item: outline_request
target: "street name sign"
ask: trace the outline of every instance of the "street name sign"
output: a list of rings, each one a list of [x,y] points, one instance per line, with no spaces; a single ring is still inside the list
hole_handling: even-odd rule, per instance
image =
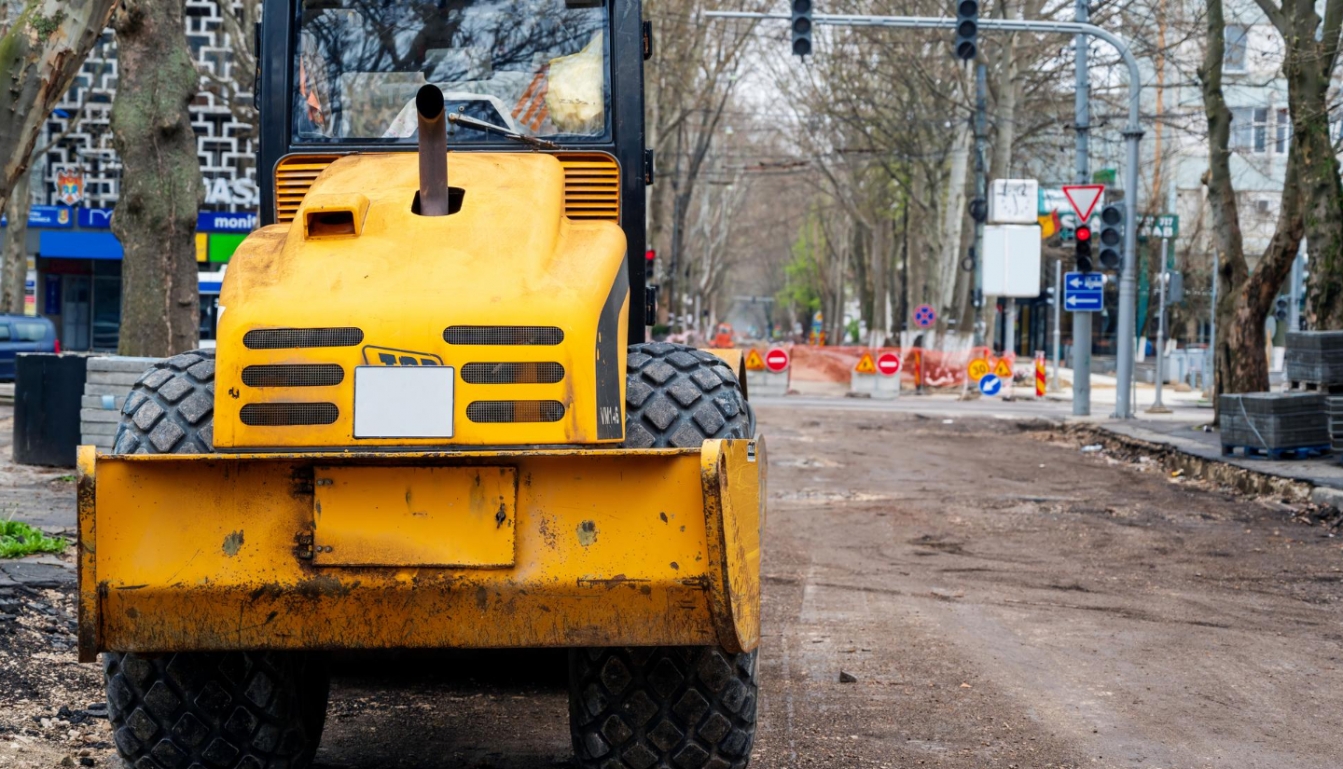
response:
[[[1064,309],[1073,312],[1097,312],[1103,310],[1104,286],[1104,276],[1099,273],[1089,273],[1069,272],[1064,275]]]

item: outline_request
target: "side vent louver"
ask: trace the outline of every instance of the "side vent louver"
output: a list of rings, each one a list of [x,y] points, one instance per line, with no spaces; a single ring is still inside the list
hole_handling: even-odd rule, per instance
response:
[[[533,345],[538,346],[552,346],[562,344],[564,337],[563,331],[556,327],[534,326],[453,326],[445,329],[443,334],[445,342],[454,345],[511,346]]]
[[[564,417],[564,405],[556,401],[476,401],[467,406],[467,417],[474,423],[521,423],[556,422]]]
[[[250,426],[282,426],[327,425],[335,423],[339,415],[337,405],[330,403],[263,403],[246,405],[241,408],[240,418],[243,423]]]
[[[561,382],[565,376],[562,364],[550,362],[518,362],[516,363],[470,363],[463,365],[461,373],[463,381],[472,384],[551,384]]]
[[[343,380],[345,372],[341,366],[334,364],[280,364],[278,365],[254,365],[245,367],[242,372],[242,379],[244,384],[251,387],[312,387],[339,385]]]
[[[339,155],[292,155],[282,158],[277,164],[275,170],[275,206],[277,223],[285,223],[292,222],[303,199],[318,176],[333,162],[338,159]]]
[[[562,153],[555,155],[563,166],[565,174],[565,214],[572,220],[604,220],[618,223],[620,210],[619,203],[619,166],[611,156],[598,153]]]
[[[350,327],[336,328],[293,328],[259,329],[249,331],[244,335],[243,344],[250,349],[276,349],[326,347],[346,347],[358,345],[363,339],[364,335],[362,329]]]

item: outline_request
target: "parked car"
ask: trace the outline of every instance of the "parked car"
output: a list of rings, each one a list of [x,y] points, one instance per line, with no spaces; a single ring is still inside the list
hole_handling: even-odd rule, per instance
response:
[[[21,315],[10,315],[0,314],[0,380],[14,380],[16,370],[16,358],[18,354],[34,352],[60,353],[60,345],[54,324],[46,318]]]

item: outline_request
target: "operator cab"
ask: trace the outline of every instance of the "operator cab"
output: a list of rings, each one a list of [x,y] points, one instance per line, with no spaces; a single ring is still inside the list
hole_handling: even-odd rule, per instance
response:
[[[537,147],[500,134],[544,140],[567,167],[566,214],[573,218],[611,218],[625,229],[629,255],[644,253],[644,186],[651,176],[651,157],[644,152],[643,90],[644,28],[637,13],[611,14],[610,0],[405,0],[377,3],[366,0],[293,0],[265,4],[261,48],[264,52],[259,88],[262,123],[259,161],[263,224],[289,221],[321,164],[345,154],[416,150],[416,92],[428,83],[442,90],[447,111],[502,130],[492,131],[460,124],[449,126],[448,151],[528,152]],[[643,340],[645,301],[630,301],[628,325],[630,343]],[[604,155],[619,186],[597,190],[596,179],[583,178]],[[644,260],[628,257],[631,297],[645,298]]]

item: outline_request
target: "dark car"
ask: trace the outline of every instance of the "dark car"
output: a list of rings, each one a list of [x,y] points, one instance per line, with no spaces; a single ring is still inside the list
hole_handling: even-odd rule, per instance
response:
[[[45,318],[21,315],[8,315],[0,314],[0,379],[11,380],[15,377],[17,355],[21,353],[40,352],[55,353],[60,351],[60,345],[53,322]]]

